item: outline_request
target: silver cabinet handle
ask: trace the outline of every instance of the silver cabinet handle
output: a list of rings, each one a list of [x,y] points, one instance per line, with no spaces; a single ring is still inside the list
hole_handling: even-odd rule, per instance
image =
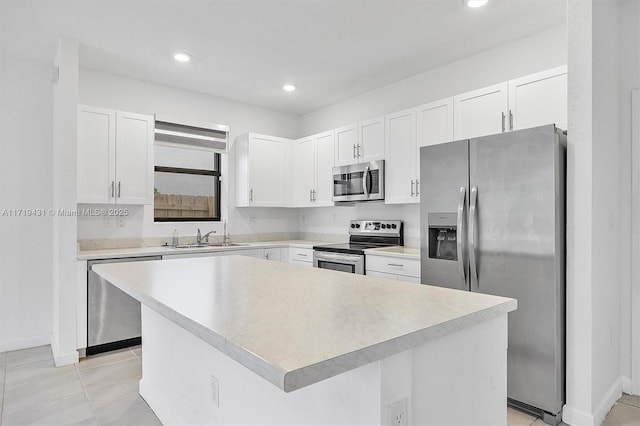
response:
[[[315,202],[317,201],[316,190],[311,191],[313,192],[313,197],[312,201]]]
[[[469,236],[471,241],[471,245],[469,253],[470,257],[471,277],[471,281],[475,288],[479,288],[479,283],[477,271],[476,235],[477,229],[476,231],[477,226],[476,222],[477,196],[478,190],[477,186],[474,186],[471,191],[471,196],[469,214]]]
[[[361,145],[359,144],[357,144],[357,157],[360,157],[361,156],[360,149],[361,149]]]
[[[269,258],[269,253],[265,253],[265,259],[268,260]]]
[[[112,181],[111,184],[111,198],[114,198],[115,196],[115,181]]]
[[[419,196],[420,195],[419,188],[419,180],[414,181],[416,182],[416,196]]]
[[[458,268],[462,278],[464,284],[467,289],[466,269],[465,267],[463,247],[464,225],[464,212],[466,197],[466,187],[460,187],[459,198],[457,213],[457,231],[456,229],[457,246]]]
[[[514,127],[513,122],[513,115],[511,110],[509,110],[509,130],[512,131],[513,131]]]
[[[355,159],[357,155],[356,154],[356,146],[357,145],[353,144],[353,158]]]
[[[402,264],[388,263],[388,266],[399,267],[403,267],[404,265]]]
[[[501,114],[501,122],[502,132],[505,132],[505,114],[503,111]]]
[[[369,166],[366,166],[365,169],[363,176],[363,187],[364,195],[367,197],[365,198],[369,198],[369,191],[367,183],[369,174],[370,173]]]
[[[120,198],[121,198],[121,181],[118,182],[117,197]]]
[[[414,180],[411,180],[411,197],[415,196],[414,195]]]
[[[253,189],[250,189],[249,194],[249,201],[252,202],[253,200]]]
[[[309,191],[309,201],[312,202],[313,200],[313,191],[311,188]]]
[[[306,257],[307,257],[307,254],[297,253],[297,256]]]

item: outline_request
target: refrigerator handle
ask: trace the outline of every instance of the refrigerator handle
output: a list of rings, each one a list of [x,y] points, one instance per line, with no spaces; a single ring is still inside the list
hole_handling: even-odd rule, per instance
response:
[[[459,270],[463,281],[466,288],[466,271],[464,259],[463,248],[463,241],[462,241],[464,233],[463,227],[464,225],[464,219],[463,221],[465,203],[466,197],[466,187],[460,187],[459,199],[457,213],[457,233],[456,237],[457,241],[458,265]]]
[[[470,277],[471,287],[473,290],[475,282],[475,288],[479,288],[478,275],[477,276],[476,242],[476,218],[477,196],[478,191],[477,186],[474,186],[471,191],[470,198],[469,221],[469,225],[470,249],[469,253],[470,257]]]

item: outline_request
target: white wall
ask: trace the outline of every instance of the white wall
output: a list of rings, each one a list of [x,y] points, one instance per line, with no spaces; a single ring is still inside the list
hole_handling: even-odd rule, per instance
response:
[[[631,176],[632,171],[631,126],[631,91],[640,87],[640,0],[625,0],[620,2],[619,13],[619,46],[620,50],[618,71],[620,77],[618,82],[619,98],[618,112],[619,116],[619,129],[620,145],[619,149],[620,167],[620,180],[619,184],[620,198],[620,236],[621,247],[620,251],[621,315],[620,343],[621,363],[624,390],[630,393],[631,367],[631,326],[632,310],[631,267],[632,263],[631,254],[631,233],[622,231],[630,229],[632,220],[631,213]]]
[[[169,117],[184,118],[199,122],[224,124],[230,126],[230,142],[237,136],[249,132],[255,132],[284,137],[295,137],[298,133],[298,117],[288,114],[171,87],[82,68],[80,74],[80,103],[90,105],[152,115],[156,114]],[[124,221],[123,226],[116,220],[82,217],[78,221],[78,239],[107,238],[131,238],[170,237],[175,226],[181,235],[195,235],[198,227],[204,232],[214,229],[220,234],[223,226],[215,222],[200,222],[172,224],[153,223],[153,206],[142,207],[130,206],[130,215]],[[228,208],[229,228],[230,234],[266,233],[271,232],[298,232],[298,212],[291,209],[235,208],[233,180],[233,164],[228,164],[227,160],[223,159],[223,174],[229,189],[223,195],[223,219],[226,215],[225,204]]]
[[[382,115],[522,76],[566,64],[567,60],[566,26],[561,26],[481,53],[393,84],[355,98],[329,106],[301,117],[300,136],[307,135],[338,127],[342,125]],[[376,218],[405,220],[405,245],[419,246],[419,208],[418,204],[390,206],[375,204],[362,204],[352,207],[339,207],[301,210],[300,219],[300,232],[317,232],[346,235],[348,220]]]
[[[77,205],[77,116],[78,94],[78,42],[60,38],[54,64],[58,76],[53,85],[53,94],[52,109],[53,115],[52,138],[52,201],[54,209],[73,211]],[[71,364],[78,361],[76,338],[76,303],[77,221],[75,216],[54,214],[52,227],[53,297],[52,334],[51,343],[53,355],[56,366]]]
[[[630,90],[639,84],[638,48],[638,27],[640,22],[637,1],[569,0],[569,138],[568,178],[567,347],[567,400],[563,420],[570,424],[599,424],[624,388],[630,390],[629,376],[631,368],[630,339],[631,328],[630,237],[630,187],[631,183]]]
[[[0,211],[7,209],[48,209],[52,207],[51,161],[52,103],[50,64],[38,63],[3,54],[0,58]],[[50,343],[51,330],[51,302],[52,250],[51,217],[15,217],[0,215],[0,352],[20,348]]]

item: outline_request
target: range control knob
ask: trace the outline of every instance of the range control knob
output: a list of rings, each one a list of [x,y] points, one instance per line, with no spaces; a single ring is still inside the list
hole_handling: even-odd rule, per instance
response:
[[[397,227],[397,225],[395,224],[393,224],[391,225],[392,229],[396,229]]]
[[[360,224],[356,224],[356,228],[360,228]]]
[[[355,228],[356,226],[356,225],[352,223],[351,226],[351,228]]]
[[[382,223],[384,224],[381,224],[381,228],[384,229],[386,228],[386,224]]]

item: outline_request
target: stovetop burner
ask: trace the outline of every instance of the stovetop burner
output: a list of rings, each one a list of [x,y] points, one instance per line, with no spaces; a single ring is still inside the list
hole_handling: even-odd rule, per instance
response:
[[[363,255],[366,249],[391,246],[403,245],[403,225],[402,221],[385,220],[381,221],[373,220],[355,220],[351,221],[349,230],[350,238],[348,243],[335,244],[314,246],[313,249],[317,251]]]

